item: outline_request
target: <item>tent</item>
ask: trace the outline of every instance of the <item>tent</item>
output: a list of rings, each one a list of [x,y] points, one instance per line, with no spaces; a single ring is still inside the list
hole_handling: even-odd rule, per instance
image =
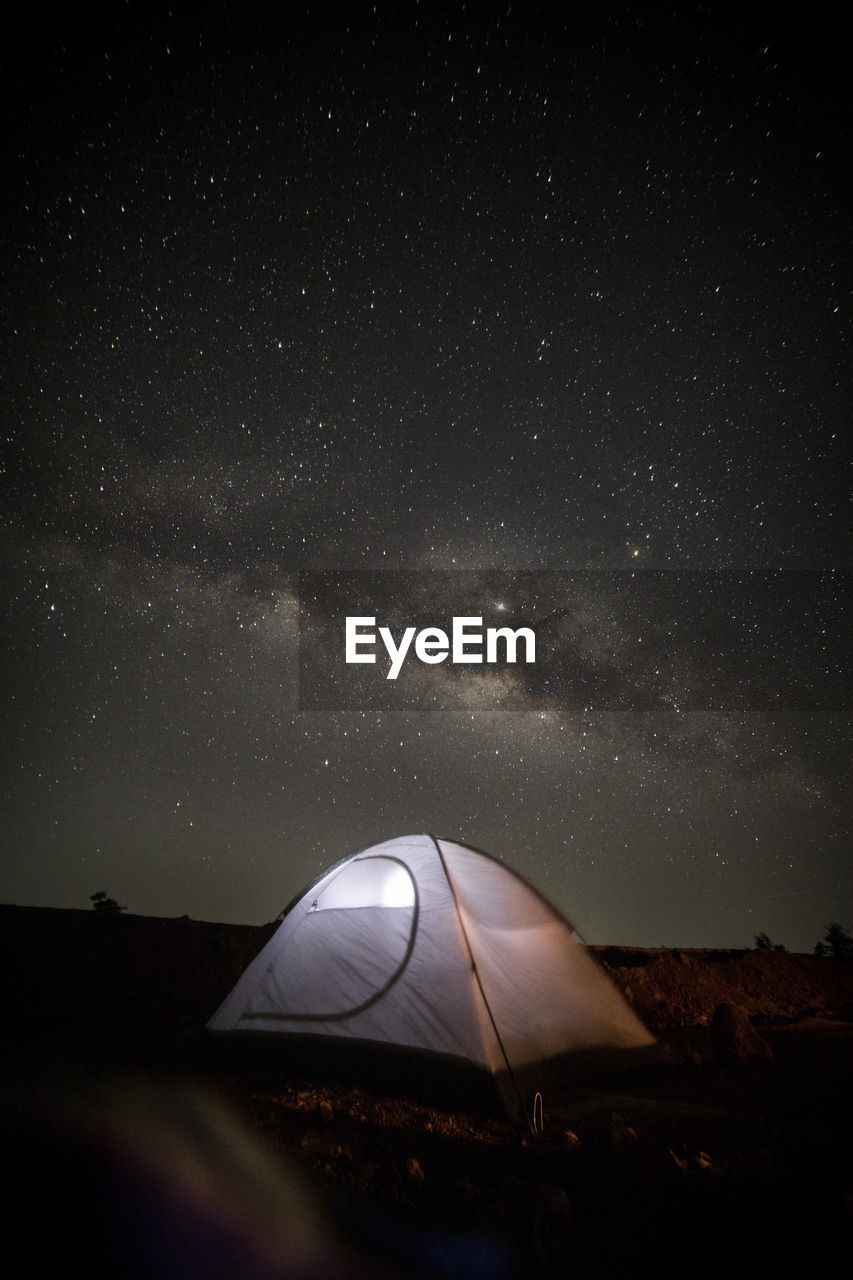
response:
[[[441,1061],[471,1065],[495,1078],[505,1099],[521,1100],[517,1084],[524,1070],[568,1051],[639,1048],[654,1041],[561,915],[528,883],[498,860],[468,845],[423,834],[392,839],[351,853],[322,874],[285,911],[282,922],[207,1024],[210,1032],[278,1050],[281,1057],[312,1047],[314,1066],[330,1060],[354,1064],[366,1046],[386,1046],[429,1057],[431,1073]]]

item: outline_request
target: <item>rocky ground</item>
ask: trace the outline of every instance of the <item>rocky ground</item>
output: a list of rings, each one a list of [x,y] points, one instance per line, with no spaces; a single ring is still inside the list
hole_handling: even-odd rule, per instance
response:
[[[195,1052],[199,1030],[272,929],[3,906],[0,911],[2,1013],[7,1036],[4,1106],[7,1165],[19,1172],[12,1216],[35,1242],[30,1274],[66,1269],[69,1255],[86,1254],[90,1274],[246,1276],[617,1276],[638,1265],[682,1276],[738,1275],[762,1267],[784,1275],[829,1265],[835,1248],[849,1247],[853,1180],[850,1086],[853,1061],[853,963],[780,953],[598,948],[595,954],[661,1042],[654,1055],[630,1070],[574,1080],[565,1074],[542,1078],[542,1130],[535,1135],[497,1115],[376,1093],[365,1087],[200,1061]],[[47,1212],[58,1225],[48,1235],[31,1224]]]

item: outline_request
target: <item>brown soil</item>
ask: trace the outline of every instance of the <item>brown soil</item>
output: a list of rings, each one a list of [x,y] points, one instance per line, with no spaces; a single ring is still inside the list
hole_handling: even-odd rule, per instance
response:
[[[738,1275],[761,1266],[785,1275],[807,1262],[811,1270],[827,1265],[850,1231],[853,1196],[853,1126],[849,1101],[853,1043],[853,963],[780,953],[596,948],[599,959],[663,1046],[643,1067],[582,1081],[542,1076],[543,1132],[535,1136],[497,1116],[382,1094],[345,1082],[323,1083],[277,1072],[199,1064],[192,1052],[200,1029],[274,926],[260,928],[0,906],[2,1013],[8,1041],[4,1104],[10,1138],[6,1164],[18,1164],[22,1223],[63,1203],[63,1228],[41,1242],[29,1274],[55,1271],[58,1257],[93,1248],[94,1184],[79,1176],[81,1162],[91,1174],[93,1150],[131,1149],[118,1178],[152,1160],[148,1146],[126,1138],[129,1113],[153,1114],[142,1130],[172,1135],[174,1150],[185,1151],[184,1130],[221,1135],[203,1146],[207,1160],[230,1171],[218,1181],[205,1172],[208,1240],[238,1218],[234,1204],[246,1198],[247,1177],[232,1154],[248,1133],[273,1160],[267,1183],[280,1185],[275,1230],[242,1224],[237,1261],[223,1246],[193,1270],[198,1231],[180,1249],[187,1266],[136,1263],[121,1262],[98,1270],[98,1258],[88,1259],[90,1274],[241,1276],[246,1275],[617,1276],[638,1265],[682,1276]],[[756,1067],[723,1066],[712,1051],[709,1021],[722,1001],[742,1007],[773,1049],[773,1060]],[[203,1102],[204,1123],[169,1103],[169,1121],[161,1125],[162,1091],[184,1091]],[[293,1239],[272,1248],[283,1221],[300,1224],[300,1241],[315,1264],[296,1269]],[[229,1139],[206,1110],[211,1089],[240,1122]],[[308,1214],[293,1209],[294,1188],[303,1188],[322,1227],[306,1246]],[[100,1107],[118,1079],[125,1081],[134,1103]],[[245,1259],[264,1239],[264,1267]],[[185,1225],[186,1178],[180,1178],[181,1224]],[[160,1212],[145,1239],[160,1238]],[[69,1209],[68,1186],[84,1199]],[[159,1198],[172,1174],[157,1180]]]

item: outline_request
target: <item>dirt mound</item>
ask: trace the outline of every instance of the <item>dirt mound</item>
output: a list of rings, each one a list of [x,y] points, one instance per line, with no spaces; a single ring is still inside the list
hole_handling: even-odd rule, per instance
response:
[[[686,1025],[710,1025],[716,1006],[726,1002],[742,1008],[754,1020],[784,1020],[809,1016],[835,1017],[853,1011],[853,965],[816,956],[757,950],[751,951],[591,948],[601,963],[652,1031],[658,1031]]]
[[[198,1031],[276,926],[259,927],[200,922],[184,917],[168,919],[89,911],[0,906],[0,1006],[7,1026],[16,1028],[18,1043],[34,1045],[67,1042],[70,1046],[145,1061],[172,1050],[176,1041]]]

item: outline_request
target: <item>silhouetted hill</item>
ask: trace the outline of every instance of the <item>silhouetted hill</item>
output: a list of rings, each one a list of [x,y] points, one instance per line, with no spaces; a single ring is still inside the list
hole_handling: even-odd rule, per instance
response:
[[[0,1011],[19,1044],[68,1043],[71,1047],[147,1062],[172,1053],[176,1046],[199,1031],[277,925],[247,926],[117,913],[1,905],[0,914]],[[842,1016],[853,1008],[853,965],[818,957],[763,951],[681,950],[593,947],[592,951],[653,1031],[709,1022],[716,1005],[726,1000],[744,1008],[754,1020]]]

